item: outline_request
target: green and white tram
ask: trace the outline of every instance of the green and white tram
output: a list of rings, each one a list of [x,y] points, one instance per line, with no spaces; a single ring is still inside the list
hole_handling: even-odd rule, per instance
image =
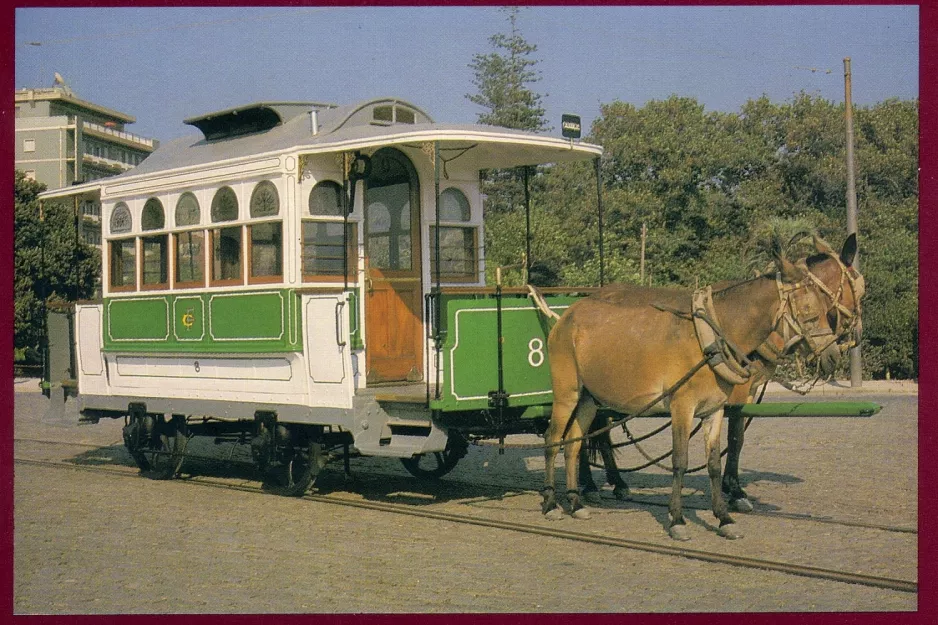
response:
[[[419,107],[397,99],[376,99],[348,107],[317,103],[258,103],[186,119],[202,133],[167,143],[128,173],[45,193],[41,200],[100,201],[102,220],[102,298],[77,303],[70,314],[69,353],[53,340],[51,378],[46,381],[54,394],[71,389],[83,419],[125,418],[125,442],[143,470],[164,478],[178,472],[189,437],[203,434],[251,443],[254,458],[274,491],[293,495],[304,492],[331,450],[400,458],[414,474],[441,475],[464,454],[467,437],[542,430],[551,401],[544,318],[524,291],[486,287],[480,170],[599,158],[602,148],[582,142],[486,126],[437,124]],[[550,291],[547,302],[558,311],[573,300],[572,296]]]

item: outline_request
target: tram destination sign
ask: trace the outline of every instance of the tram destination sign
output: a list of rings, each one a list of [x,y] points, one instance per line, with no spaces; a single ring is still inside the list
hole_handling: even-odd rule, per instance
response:
[[[562,136],[566,138],[575,139],[579,139],[581,136],[581,119],[578,115],[564,114],[563,113],[561,122]]]

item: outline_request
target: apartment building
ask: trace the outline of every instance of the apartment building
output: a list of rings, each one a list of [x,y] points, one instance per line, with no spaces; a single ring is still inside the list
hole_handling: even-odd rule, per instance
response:
[[[134,117],[79,98],[59,79],[53,88],[21,89],[15,91],[15,168],[24,172],[27,177],[43,183],[51,190],[122,173],[136,166],[158,147],[159,141],[126,132],[125,126],[135,121]],[[86,242],[97,245],[101,244],[100,202],[86,201],[81,204],[81,234]]]

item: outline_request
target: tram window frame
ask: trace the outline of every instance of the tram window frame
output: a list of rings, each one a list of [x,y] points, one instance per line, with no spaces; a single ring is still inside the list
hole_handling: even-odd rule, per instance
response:
[[[303,282],[343,282],[347,279],[342,274],[342,270],[331,272],[317,271],[307,272],[308,261],[340,261],[344,258],[338,255],[326,256],[319,254],[308,255],[307,250],[318,248],[328,248],[341,250],[341,244],[329,243],[327,239],[309,237],[311,229],[331,225],[341,226],[345,223],[342,200],[343,186],[336,180],[323,179],[314,185],[307,196],[307,206],[301,219],[300,256],[301,273]],[[356,282],[358,272],[357,265],[358,222],[350,219],[348,225],[347,256],[348,254],[347,278],[349,282]],[[322,189],[332,189],[336,198],[335,209],[315,213],[314,208],[324,208],[313,206],[313,194]]]
[[[138,252],[137,236],[108,240],[108,258],[109,262],[108,273],[108,287],[110,292],[129,292],[137,290],[138,274],[137,262]],[[133,280],[131,284],[125,284],[123,279],[126,275],[125,268],[129,265],[133,270]],[[123,253],[124,248],[127,243],[131,244],[131,252],[129,259],[125,261]],[[119,282],[114,279],[119,266],[121,279]]]
[[[206,266],[208,243],[205,229],[201,225],[202,212],[198,197],[193,191],[186,191],[181,194],[177,200],[174,215],[174,226],[175,230],[172,235],[173,255],[173,288],[205,288],[207,275]],[[180,280],[181,268],[185,265],[199,267],[199,279],[187,280]],[[199,261],[196,265],[181,262],[180,245],[184,243],[184,236],[189,238],[187,245],[189,253],[188,258],[196,257]],[[192,254],[193,245],[192,238],[195,234],[199,236],[200,249],[196,254]],[[191,197],[191,201],[187,206],[183,206],[184,201],[188,202]],[[188,210],[188,215],[179,211]]]
[[[145,203],[141,213],[141,227],[140,244],[138,249],[140,290],[162,290],[169,288],[169,235],[165,232],[166,226],[166,220],[165,211],[162,203],[157,197],[150,197]],[[147,267],[154,260],[147,258],[152,252],[157,256],[155,263],[158,280],[151,282],[147,278],[153,274]],[[165,231],[157,234],[146,234],[161,230]]]
[[[240,203],[236,193],[232,187],[227,185],[219,188],[213,196],[210,211],[210,215],[213,226],[209,231],[208,243],[209,261],[209,268],[208,277],[210,286],[236,286],[245,284],[244,241],[244,224],[231,224],[239,220],[240,213]],[[224,267],[234,264],[229,262],[225,265],[216,265],[216,260],[220,257],[221,241],[236,233],[237,237],[237,268],[239,276],[235,278],[217,278],[216,268],[221,274]],[[221,206],[221,201],[227,201],[228,197],[233,197],[234,203],[234,215],[230,216],[219,212],[222,208],[233,208]]]
[[[440,194],[440,232],[441,280],[448,282],[470,283],[479,281],[480,272],[479,229],[477,225],[468,225],[472,220],[471,204],[465,192],[460,188],[453,186],[442,190]],[[429,226],[429,263],[431,280],[436,278],[436,224],[432,222]],[[443,258],[445,249],[457,249],[470,252],[470,258],[447,260]],[[457,245],[444,246],[444,239],[448,233],[462,233],[462,241]],[[471,270],[457,271],[447,270],[446,263],[462,262]],[[456,204],[444,207],[444,203],[449,196],[456,197]]]
[[[250,198],[249,209],[251,221],[246,225],[247,257],[249,259],[248,284],[266,284],[282,282],[284,278],[284,232],[279,191],[276,184],[269,180],[262,180],[255,185]],[[266,268],[260,266],[262,257],[257,250],[263,250],[265,246],[270,246],[275,250],[268,260],[274,262],[274,272],[258,273],[258,271]],[[269,238],[265,240],[255,236],[269,229]],[[264,245],[258,245],[262,240]]]

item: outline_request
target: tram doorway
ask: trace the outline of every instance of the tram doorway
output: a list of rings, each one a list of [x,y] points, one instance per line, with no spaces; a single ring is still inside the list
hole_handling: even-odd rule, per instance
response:
[[[377,151],[372,158],[372,168],[364,186],[365,316],[367,382],[372,383],[421,380],[423,376],[423,351],[419,184],[415,168],[408,158],[398,150],[388,148]]]

